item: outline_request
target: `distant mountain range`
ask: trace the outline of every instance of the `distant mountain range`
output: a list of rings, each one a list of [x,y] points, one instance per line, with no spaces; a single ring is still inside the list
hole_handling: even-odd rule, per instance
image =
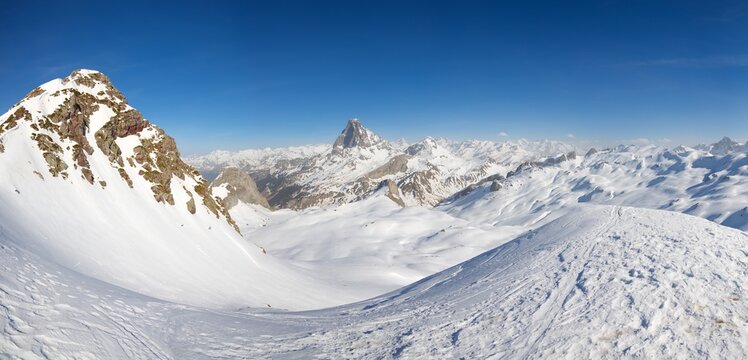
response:
[[[185,160],[207,174],[218,174],[226,168],[231,172],[243,172],[252,178],[237,179],[249,184],[232,183],[234,189],[256,188],[247,203],[260,203],[272,209],[298,209],[354,202],[382,193],[401,206],[433,206],[468,203],[472,208],[477,195],[497,192],[491,196],[505,199],[508,205],[525,207],[524,211],[549,211],[568,203],[583,202],[639,206],[685,212],[740,229],[748,229],[748,157],[748,143],[739,143],[726,137],[711,145],[681,146],[670,149],[664,147],[623,145],[606,149],[589,149],[582,157],[572,145],[550,141],[515,141],[499,143],[488,141],[456,141],[428,138],[414,144],[390,143],[363,126],[359,120],[351,119],[333,144],[233,152],[216,151],[206,155],[189,157]],[[218,195],[236,197],[231,190],[221,189]],[[226,188],[227,182],[222,175],[222,180],[211,185]]]
[[[551,141],[530,142],[524,141],[498,143],[487,141],[472,141],[456,142],[444,139],[427,138],[420,142],[410,145],[403,142],[391,143],[364,127],[358,119],[351,119],[332,145],[312,145],[301,147],[241,151],[235,152],[216,151],[207,155],[187,157],[186,161],[192,164],[208,177],[220,173],[224,167],[238,168],[251,176],[272,208],[304,209],[308,207],[347,203],[363,199],[385,187],[392,198],[403,205],[433,206],[449,196],[491,175],[511,171],[521,163],[574,151],[572,145]]]

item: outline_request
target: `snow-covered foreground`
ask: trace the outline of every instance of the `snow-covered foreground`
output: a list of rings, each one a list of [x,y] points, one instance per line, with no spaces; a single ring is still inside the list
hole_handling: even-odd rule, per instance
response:
[[[399,290],[363,302],[329,309],[297,313],[245,309],[234,312],[207,310],[151,299],[86,277],[49,262],[2,239],[0,285],[3,336],[0,351],[24,358],[263,358],[267,357],[318,358],[457,358],[622,357],[742,358],[748,354],[748,286],[748,234],[688,215],[663,211],[585,204],[497,248]]]

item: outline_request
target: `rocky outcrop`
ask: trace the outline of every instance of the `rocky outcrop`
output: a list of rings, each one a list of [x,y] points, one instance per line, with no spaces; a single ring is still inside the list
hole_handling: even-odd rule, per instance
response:
[[[405,203],[401,195],[400,190],[397,184],[394,180],[384,180],[380,185],[380,187],[386,187],[386,196],[401,207],[405,207]]]
[[[211,184],[211,188],[215,189],[221,187],[225,189],[226,195],[223,199],[223,203],[230,209],[241,201],[247,204],[256,204],[268,208],[270,207],[266,198],[260,193],[254,180],[246,173],[235,167],[229,167],[224,169],[221,173]]]
[[[42,155],[49,167],[49,171],[54,177],[61,176],[66,179],[68,175],[66,171],[68,166],[61,158],[63,151],[62,147],[52,140],[52,139],[49,135],[36,133],[31,136],[32,140],[36,141],[38,148],[42,151]]]
[[[406,154],[402,154],[394,157],[390,159],[387,163],[372,171],[367,174],[366,177],[373,180],[379,179],[386,176],[401,173],[407,171],[407,164],[411,156]]]
[[[109,157],[110,162],[115,162],[120,166],[125,166],[121,157],[122,151],[114,140],[139,133],[149,125],[148,123],[136,109],[129,109],[115,114],[104,126],[96,132],[95,136],[97,144],[101,151]]]
[[[400,188],[403,194],[410,197],[423,204],[435,205],[436,201],[431,200],[428,195],[434,193],[434,191],[432,187],[439,171],[436,167],[432,165],[426,170],[414,172],[402,179],[399,183]]]
[[[358,119],[350,119],[344,129],[333,144],[333,154],[338,154],[342,153],[344,149],[359,147],[364,148],[377,146],[386,144],[386,141],[374,133],[363,127]]]

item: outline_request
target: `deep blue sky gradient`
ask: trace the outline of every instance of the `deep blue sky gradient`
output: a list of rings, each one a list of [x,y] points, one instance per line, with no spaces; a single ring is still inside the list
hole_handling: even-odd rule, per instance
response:
[[[218,148],[230,149],[332,142],[349,117],[357,117],[385,138],[416,140],[428,135],[460,139],[548,138],[575,141],[631,142],[638,138],[691,144],[718,140],[723,135],[748,139],[748,4],[744,1],[608,1],[566,2],[546,1],[260,1],[142,2],[11,2],[0,7],[0,43],[4,50],[0,58],[0,108],[7,109],[37,85],[82,67],[104,71],[142,113],[175,137],[184,153],[199,153]]]

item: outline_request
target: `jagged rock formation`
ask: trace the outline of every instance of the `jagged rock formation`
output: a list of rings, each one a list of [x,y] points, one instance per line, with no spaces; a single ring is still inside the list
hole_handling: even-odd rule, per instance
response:
[[[359,120],[354,118],[349,120],[344,129],[333,144],[333,154],[341,154],[345,149],[356,148],[360,148],[381,147],[385,148],[389,146],[386,141],[373,132],[363,127]]]
[[[184,197],[190,198],[183,206],[191,213],[196,213],[195,199],[212,214],[234,224],[226,209],[211,193],[207,181],[202,178],[197,170],[183,161],[173,139],[161,129],[145,120],[140,112],[130,106],[120,91],[115,88],[107,76],[97,71],[77,70],[65,78],[52,81],[33,90],[0,119],[0,143],[13,131],[16,136],[28,131],[28,137],[35,143],[47,165],[47,170],[52,176],[66,179],[75,174],[91,185],[105,188],[112,183],[105,180],[107,169],[91,165],[97,162],[99,154],[104,156],[108,164],[131,189],[138,183],[147,184],[157,202],[176,206],[174,190],[184,191]]]
[[[241,201],[247,204],[255,204],[260,205],[266,208],[270,207],[266,198],[260,193],[254,180],[246,173],[234,167],[228,167],[222,171],[220,175],[211,183],[211,188],[215,194],[222,198],[223,202],[229,209],[236,205]]]

